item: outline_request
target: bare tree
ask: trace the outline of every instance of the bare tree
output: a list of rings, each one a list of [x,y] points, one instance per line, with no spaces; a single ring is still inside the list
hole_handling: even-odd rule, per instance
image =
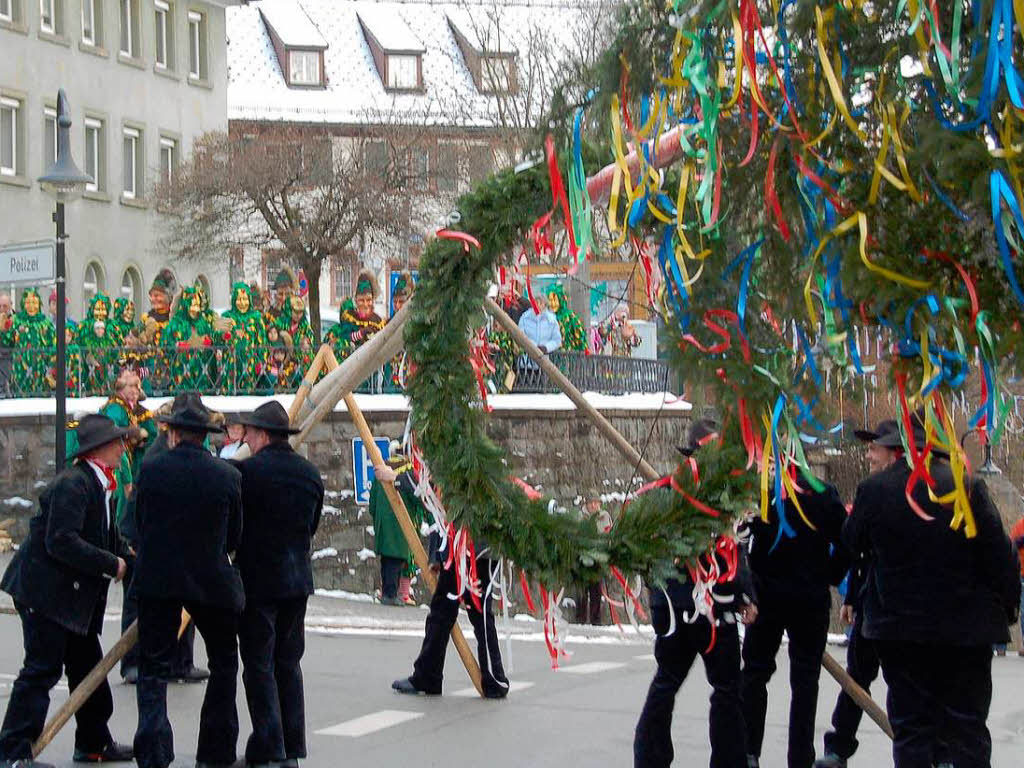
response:
[[[387,213],[400,197],[404,182],[396,176],[403,170],[386,158],[374,158],[363,140],[333,141],[329,134],[288,126],[258,126],[255,133],[208,133],[196,139],[191,157],[182,163],[171,178],[162,180],[154,191],[158,208],[164,213],[159,247],[184,259],[209,259],[215,254],[225,254],[231,247],[262,247],[273,244],[285,248],[290,264],[303,270],[309,285],[310,322],[318,340],[320,336],[320,276],[325,261],[358,245],[362,239],[377,233],[387,235],[401,231],[401,224]]]

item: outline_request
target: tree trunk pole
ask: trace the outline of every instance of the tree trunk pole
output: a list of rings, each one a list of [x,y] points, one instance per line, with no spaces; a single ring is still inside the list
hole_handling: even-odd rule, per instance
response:
[[[829,674],[838,682],[842,689],[881,729],[891,740],[895,737],[886,713],[871,697],[826,650],[822,659],[822,665]]]
[[[418,533],[413,525],[403,500],[392,482],[382,482],[381,484],[415,560],[429,589],[433,594],[437,586],[435,576],[430,570],[429,563]],[[352,394],[347,394],[344,399],[350,415],[362,439],[366,451],[377,472],[385,465],[382,456],[374,441],[372,433]],[[484,695],[481,670],[478,663],[463,634],[460,626],[457,622],[452,626],[451,634],[453,642],[474,686],[480,695]]]

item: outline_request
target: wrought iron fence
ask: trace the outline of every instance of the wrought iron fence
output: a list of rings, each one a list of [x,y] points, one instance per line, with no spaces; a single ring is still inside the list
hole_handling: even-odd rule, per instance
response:
[[[69,397],[108,396],[119,371],[128,365],[139,372],[147,395],[163,396],[185,391],[226,395],[265,395],[296,391],[315,353],[307,351],[290,352],[281,347],[244,348],[209,346],[170,349],[112,347],[88,349],[74,346],[68,348],[66,378]],[[630,392],[659,392],[668,389],[668,367],[664,361],[558,351],[549,357],[579,390],[615,394]],[[0,348],[0,397],[52,397],[55,384],[55,350],[51,348],[23,349]],[[515,375],[512,393],[546,393],[559,391],[535,363],[522,354],[510,361]],[[401,392],[389,365],[370,376],[356,391],[375,394]],[[508,381],[495,381],[500,389]]]

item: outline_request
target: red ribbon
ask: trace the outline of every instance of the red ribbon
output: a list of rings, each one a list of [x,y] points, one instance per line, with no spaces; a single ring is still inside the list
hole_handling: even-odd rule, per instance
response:
[[[564,219],[565,227],[569,237],[569,250],[574,263],[578,256],[578,251],[569,204],[558,166],[554,145],[553,135],[548,134],[545,140],[545,150],[551,187],[553,208],[561,207]]]
[[[459,241],[463,243],[464,251],[468,253],[471,245],[478,249],[482,248],[479,242],[475,237],[467,233],[459,231],[446,229],[441,229],[436,232],[436,236],[439,238]]]

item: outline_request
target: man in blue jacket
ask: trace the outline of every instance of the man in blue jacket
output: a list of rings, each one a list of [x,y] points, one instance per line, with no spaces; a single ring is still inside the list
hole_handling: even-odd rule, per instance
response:
[[[60,473],[40,495],[40,512],[30,522],[30,533],[9,566],[0,587],[11,595],[22,622],[25,644],[25,663],[14,684],[0,734],[0,766],[46,766],[32,759],[32,744],[43,731],[51,691],[66,669],[69,687],[75,689],[103,656],[100,641],[109,580],[123,580],[129,554],[119,538],[112,499],[116,484],[113,473],[125,449],[123,439],[129,429],[119,428],[107,416],[91,415],[82,418],[77,429],[78,446],[72,466]],[[132,748],[114,743],[107,725],[114,708],[109,684],[104,680],[76,714],[75,762],[131,761]]]
[[[555,351],[561,347],[562,343],[561,332],[556,316],[544,305],[538,303],[536,312],[532,307],[523,312],[518,321],[519,328],[524,332],[526,336],[538,346],[542,352],[546,354]]]

